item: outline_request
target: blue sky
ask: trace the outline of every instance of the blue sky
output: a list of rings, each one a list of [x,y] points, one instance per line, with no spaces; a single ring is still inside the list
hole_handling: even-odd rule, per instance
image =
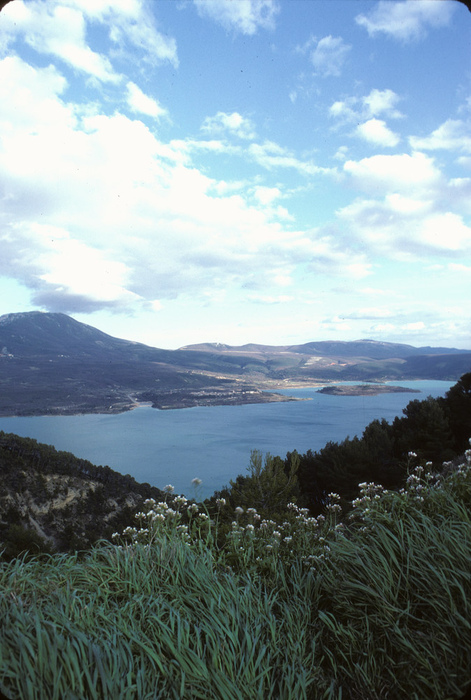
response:
[[[471,63],[470,59],[471,13],[454,0],[71,0],[13,0],[0,12],[0,314],[33,310],[60,311],[111,334],[168,349],[199,342],[290,344],[316,340],[369,338],[386,341],[471,348]]]

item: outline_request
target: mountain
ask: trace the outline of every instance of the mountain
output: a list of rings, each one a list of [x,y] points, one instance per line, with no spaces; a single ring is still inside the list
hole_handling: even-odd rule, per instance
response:
[[[324,357],[347,357],[376,359],[407,358],[413,356],[448,354],[462,354],[466,351],[453,348],[439,347],[415,347],[410,345],[377,341],[367,339],[354,341],[328,341],[310,342],[298,345],[271,346],[267,345],[248,344],[240,346],[232,346],[219,343],[207,343],[184,346],[182,350],[188,350],[230,354],[265,353],[291,353]]]
[[[164,350],[113,337],[60,313],[27,312],[0,316],[0,415],[21,415],[99,413],[115,413],[130,409],[140,402],[149,402],[157,408],[174,408],[210,404],[256,403],[286,398],[267,394],[248,381],[240,382],[240,370],[230,360],[211,358],[205,353]]]
[[[324,341],[316,343],[313,342],[290,347],[291,351],[298,352],[305,354],[324,356],[363,357],[374,359],[407,358],[413,356],[448,354],[462,354],[463,351],[454,348],[434,347],[415,347],[410,345],[384,342],[382,342],[367,339],[348,342],[328,341]]]
[[[285,400],[290,397],[274,393],[279,388],[335,381],[377,381],[426,378],[455,380],[471,369],[471,352],[441,347],[416,348],[410,345],[363,340],[348,342],[327,341],[275,346],[252,344],[233,346],[215,343],[186,346],[177,350],[165,350],[114,337],[61,313],[27,312],[0,316],[0,415],[23,415],[121,412],[130,409],[140,402],[149,402],[156,408],[175,408],[202,405],[238,404]]]

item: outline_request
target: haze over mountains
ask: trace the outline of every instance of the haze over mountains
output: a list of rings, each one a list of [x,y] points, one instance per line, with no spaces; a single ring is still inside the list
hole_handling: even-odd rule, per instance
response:
[[[471,369],[471,351],[440,347],[422,347],[365,340],[346,342],[321,341],[291,346],[270,346],[250,344],[238,347],[215,343],[186,346],[177,350],[164,350],[113,337],[61,313],[27,312],[0,316],[0,415],[68,414],[98,412],[121,412],[145,401],[158,408],[174,408],[199,405],[232,404],[287,400],[286,396],[273,394],[277,389],[335,381],[374,381],[424,379],[456,380]]]

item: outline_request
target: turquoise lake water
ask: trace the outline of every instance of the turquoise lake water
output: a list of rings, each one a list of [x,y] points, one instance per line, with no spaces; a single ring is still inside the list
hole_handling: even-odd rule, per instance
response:
[[[118,415],[83,415],[79,416],[0,418],[0,430],[36,439],[99,465],[106,465],[141,482],[147,482],[160,488],[172,483],[177,492],[190,496],[195,495],[191,482],[195,476],[203,480],[197,496],[203,498],[226,485],[239,474],[245,474],[252,448],[284,457],[287,451],[319,450],[329,441],[338,441],[361,434],[368,423],[377,418],[392,421],[411,400],[442,396],[455,382],[431,381],[416,381],[397,384],[420,390],[420,394],[412,393],[385,394],[376,396],[334,396],[318,393],[315,388],[290,390],[281,393],[311,400],[257,405],[200,407],[167,411],[160,411],[146,406]]]

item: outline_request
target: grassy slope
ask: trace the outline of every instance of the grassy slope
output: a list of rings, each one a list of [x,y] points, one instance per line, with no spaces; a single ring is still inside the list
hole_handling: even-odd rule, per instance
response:
[[[174,518],[158,518],[158,505],[143,518],[148,525],[130,546],[99,545],[82,559],[65,554],[1,565],[0,689],[13,699],[123,699],[185,698],[258,699],[390,699],[442,700],[459,697],[467,682],[471,658],[471,591],[470,544],[471,468],[467,465],[438,482],[416,470],[410,477],[404,493],[385,493],[366,483],[350,518],[339,528],[335,509],[328,510],[326,520],[309,518],[301,511],[280,527],[281,537],[266,525],[250,528],[241,516],[223,549],[216,549],[201,522],[196,528],[202,537],[181,536]]]

